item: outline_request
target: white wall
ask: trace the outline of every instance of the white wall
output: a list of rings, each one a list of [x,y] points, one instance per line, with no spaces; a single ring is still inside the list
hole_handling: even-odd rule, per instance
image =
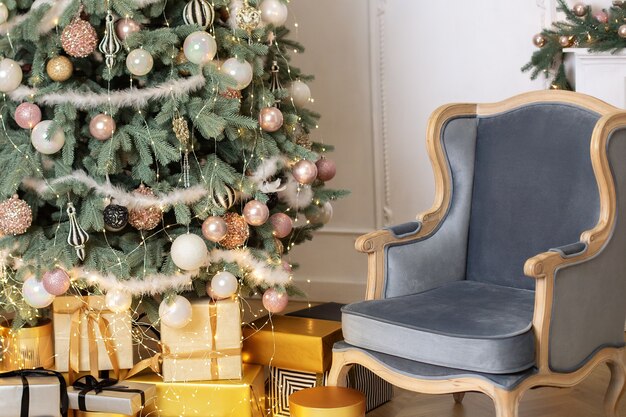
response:
[[[315,240],[292,251],[292,260],[302,265],[295,278],[313,299],[347,301],[363,297],[366,268],[366,256],[354,252],[353,241],[360,233],[380,226],[383,221],[382,210],[387,190],[391,223],[399,223],[413,219],[415,214],[430,207],[434,193],[432,172],[425,149],[425,133],[428,116],[439,105],[451,102],[497,101],[524,91],[545,88],[542,81],[531,82],[519,69],[529,60],[534,48],[530,40],[554,14],[554,0],[476,0],[470,1],[436,0],[293,0],[290,5],[291,15],[297,17],[299,28],[297,39],[307,47],[306,53],[296,58],[295,63],[316,76],[316,81],[311,85],[315,99],[314,108],[324,115],[317,136],[337,146],[337,151],[331,157],[337,161],[339,173],[331,185],[352,189],[351,197],[334,204],[335,216],[325,232],[319,233]],[[387,142],[388,190],[384,188],[383,140]],[[383,124],[383,109],[387,115]]]

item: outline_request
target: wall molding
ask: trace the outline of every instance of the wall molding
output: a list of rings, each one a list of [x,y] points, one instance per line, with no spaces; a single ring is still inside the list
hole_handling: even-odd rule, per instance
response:
[[[364,300],[366,291],[365,277],[363,277],[363,282],[357,282],[345,280],[336,280],[330,281],[312,277],[308,280],[304,281],[296,278],[294,284],[308,296],[303,299],[310,302],[331,301],[341,303],[350,303]],[[294,300],[301,300],[301,298],[294,297]]]

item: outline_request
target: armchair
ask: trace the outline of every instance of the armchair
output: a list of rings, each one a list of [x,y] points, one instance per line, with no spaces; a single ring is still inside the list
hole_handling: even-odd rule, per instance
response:
[[[434,206],[415,221],[368,234],[357,239],[356,249],[368,255],[368,282],[366,300],[343,307],[342,322],[345,341],[334,346],[329,385],[342,385],[350,365],[361,364],[396,386],[417,392],[434,394],[453,393],[456,401],[461,403],[464,392],[479,391],[493,398],[497,417],[516,417],[522,393],[536,386],[571,387],[586,378],[599,364],[608,364],[612,376],[605,400],[606,416],[617,417],[616,408],[625,386],[624,323],[626,316],[626,224],[618,214],[626,215],[626,113],[594,98],[573,92],[545,91],[523,94],[496,104],[452,104],[436,109],[428,124],[427,144],[435,175],[436,189]]]

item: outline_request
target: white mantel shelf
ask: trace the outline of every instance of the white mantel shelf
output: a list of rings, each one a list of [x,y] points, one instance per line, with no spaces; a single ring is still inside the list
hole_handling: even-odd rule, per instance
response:
[[[615,53],[609,52],[591,52],[585,48],[564,48],[566,69],[568,79],[576,91],[597,97],[617,107],[626,108],[626,50],[620,50]]]

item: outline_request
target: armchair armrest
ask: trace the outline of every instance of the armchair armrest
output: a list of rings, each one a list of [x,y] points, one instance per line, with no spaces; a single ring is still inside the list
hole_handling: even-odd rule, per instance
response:
[[[555,252],[559,254],[563,258],[569,258],[577,256],[583,254],[587,250],[588,246],[585,242],[579,242],[574,243],[555,248],[550,249],[549,252]]]

